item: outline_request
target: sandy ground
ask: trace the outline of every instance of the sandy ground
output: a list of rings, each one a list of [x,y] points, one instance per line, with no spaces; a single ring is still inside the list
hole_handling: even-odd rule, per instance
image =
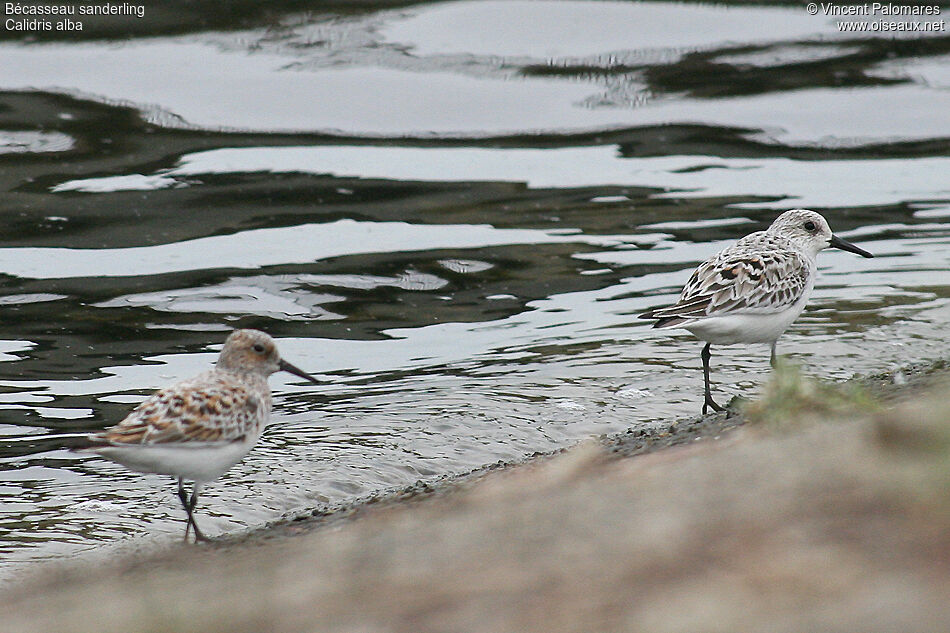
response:
[[[821,386],[793,375],[775,380],[764,402],[750,406],[744,418],[719,416],[684,421],[655,436],[630,433],[589,442],[558,455],[534,459],[519,467],[490,469],[438,485],[422,485],[385,498],[207,546],[183,546],[103,564],[48,566],[0,596],[0,627],[4,632],[139,631],[323,632],[572,631],[797,631],[950,631],[950,384],[929,374],[900,387],[897,401],[880,406],[880,393],[895,393],[884,378],[867,381],[871,390]]]

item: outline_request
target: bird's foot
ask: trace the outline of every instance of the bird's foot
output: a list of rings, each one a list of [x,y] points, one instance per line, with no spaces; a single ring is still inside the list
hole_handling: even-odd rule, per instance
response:
[[[726,411],[726,407],[723,407],[717,404],[708,394],[705,398],[702,411],[702,415],[706,415],[709,408],[713,409],[714,412],[719,412]]]
[[[187,543],[189,539],[189,533],[193,527],[195,543],[202,542],[207,542],[211,540],[201,532],[193,518],[189,517],[186,521],[186,531],[184,537],[184,542]]]

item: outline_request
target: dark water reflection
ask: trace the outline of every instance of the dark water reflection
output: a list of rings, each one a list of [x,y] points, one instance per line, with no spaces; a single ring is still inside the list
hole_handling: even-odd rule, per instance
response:
[[[255,16],[186,38],[58,45],[0,42],[0,57],[31,61],[34,71],[0,69],[0,208],[6,228],[0,254],[0,575],[30,561],[101,548],[104,543],[178,537],[181,511],[167,480],[68,452],[66,435],[114,424],[149,391],[209,367],[230,327],[257,327],[276,335],[285,357],[329,382],[318,390],[275,375],[275,421],[254,452],[207,492],[204,525],[211,534],[260,525],[279,516],[429,477],[563,446],[594,434],[663,423],[698,410],[699,346],[687,333],[658,334],[635,316],[672,298],[697,262],[791,206],[809,206],[824,211],[836,231],[879,255],[874,261],[827,251],[812,304],[779,345],[814,374],[841,379],[946,355],[950,292],[950,218],[947,38],[845,39],[812,36],[797,7],[737,44],[734,32],[687,47],[693,14],[726,9],[651,2],[648,15],[684,18],[683,51],[639,47],[597,49],[588,40],[558,42],[568,53],[531,52],[560,13],[584,4],[585,29],[595,29],[638,3],[536,3],[458,2],[390,8],[368,4],[346,16]],[[236,86],[248,95],[217,111],[200,111],[202,82],[153,96],[120,71],[127,58],[164,60],[196,47],[210,56],[181,71],[190,81],[217,73],[219,58],[251,67],[269,54],[281,64]],[[315,106],[312,128],[287,133],[303,115],[292,93],[270,92],[291,73],[300,81],[353,71],[352,97],[314,92],[336,104]],[[754,394],[768,373],[765,350],[734,348],[716,354],[716,379],[723,394]],[[535,10],[540,31],[494,41],[496,12]],[[110,82],[67,72],[55,83],[43,65],[94,54]],[[458,103],[457,120],[442,118],[450,84],[495,95],[485,103]],[[393,109],[374,124],[367,89]],[[474,49],[498,45],[497,56]],[[440,30],[425,27],[436,13]],[[253,110],[270,99],[273,111]]]

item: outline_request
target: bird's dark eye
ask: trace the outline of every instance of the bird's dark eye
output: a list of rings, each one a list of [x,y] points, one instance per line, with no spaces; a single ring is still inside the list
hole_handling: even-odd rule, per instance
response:
[[[803,225],[804,229],[810,232],[815,230],[816,226],[814,222],[810,221],[806,221]]]
[[[255,344],[252,348],[255,352],[260,353],[264,353],[265,349],[263,345],[259,344]]]

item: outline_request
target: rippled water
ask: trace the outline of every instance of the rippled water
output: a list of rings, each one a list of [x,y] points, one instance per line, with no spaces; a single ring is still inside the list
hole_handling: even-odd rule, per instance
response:
[[[672,300],[696,263],[790,207],[806,206],[823,211],[836,232],[878,255],[872,261],[834,250],[820,255],[821,276],[810,306],[779,344],[812,374],[838,379],[947,355],[950,305],[950,38],[944,35],[900,39],[841,36],[831,21],[798,8],[748,8],[679,3],[474,1],[363,8],[346,13],[273,14],[207,31],[116,41],[0,41],[0,205],[5,227],[0,256],[0,576],[26,563],[126,543],[175,541],[182,534],[182,512],[169,477],[134,474],[101,459],[64,451],[62,435],[111,426],[151,390],[210,367],[230,327],[257,327],[275,335],[285,358],[328,382],[316,389],[289,375],[274,375],[274,422],[252,453],[204,494],[199,517],[209,535],[259,526],[280,516],[426,478],[568,445],[587,436],[694,415],[700,409],[700,345],[686,332],[654,332],[636,314]],[[768,373],[767,349],[733,347],[714,350],[715,383],[719,396],[754,395]]]

